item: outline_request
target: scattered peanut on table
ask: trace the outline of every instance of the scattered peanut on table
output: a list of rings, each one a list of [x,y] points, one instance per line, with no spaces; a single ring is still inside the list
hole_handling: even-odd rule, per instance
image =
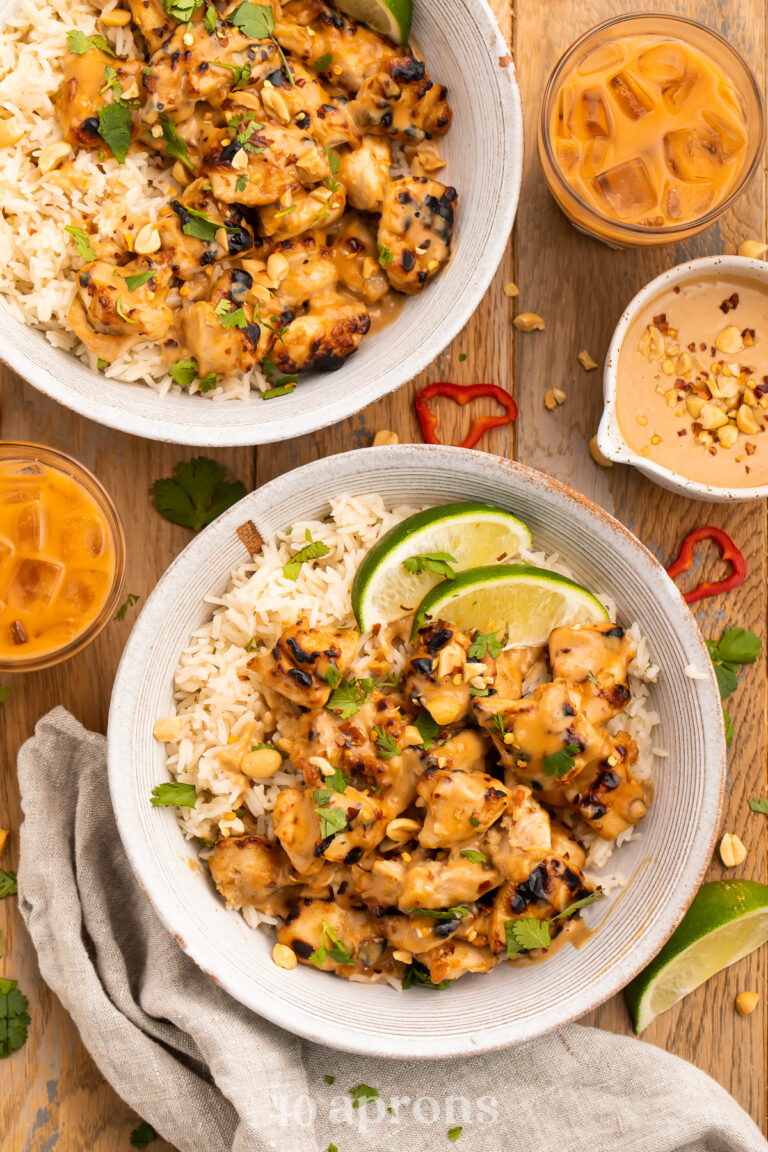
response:
[[[746,859],[747,853],[746,847],[737,835],[730,833],[725,833],[721,840],[719,848],[719,853],[723,864],[727,867],[735,867],[742,863]]]

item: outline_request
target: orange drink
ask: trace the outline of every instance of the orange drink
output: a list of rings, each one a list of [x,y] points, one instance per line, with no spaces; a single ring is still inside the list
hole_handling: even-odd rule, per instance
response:
[[[618,245],[656,243],[692,234],[720,215],[745,185],[759,159],[764,134],[762,105],[751,73],[729,45],[709,29],[678,17],[640,15],[616,19],[590,32],[566,54],[550,80],[542,109],[539,144],[545,173],[558,203],[576,226]]]
[[[95,478],[83,467],[62,454],[34,445],[8,443],[0,445],[0,670],[24,670],[47,666],[75,653],[93,639],[112,616],[121,590],[124,564],[124,544],[121,526],[109,497]]]

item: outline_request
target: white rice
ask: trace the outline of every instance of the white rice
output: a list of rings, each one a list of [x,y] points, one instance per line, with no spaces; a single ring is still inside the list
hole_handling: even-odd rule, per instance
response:
[[[353,497],[344,493],[330,500],[330,516],[324,521],[298,521],[265,543],[262,554],[234,570],[224,595],[205,599],[213,608],[211,619],[194,633],[183,651],[175,675],[177,739],[169,743],[168,770],[177,780],[197,786],[197,808],[180,810],[179,820],[185,835],[210,840],[222,834],[240,834],[246,830],[235,810],[247,806],[261,834],[273,838],[270,814],[280,788],[296,783],[298,773],[289,762],[267,782],[242,785],[243,776],[220,764],[219,755],[241,735],[246,744],[270,740],[276,721],[246,666],[252,657],[254,641],[272,646],[284,628],[305,615],[311,627],[329,624],[354,625],[349,593],[355,572],[368,550],[388,529],[418,509],[402,506],[388,511],[380,495]],[[660,717],[648,707],[649,683],[655,682],[659,669],[650,662],[646,642],[635,622],[626,629],[638,646],[630,671],[631,700],[626,710],[606,726],[612,731],[625,730],[637,742],[640,756],[632,771],[641,782],[651,783],[654,761],[653,731]],[[569,821],[588,852],[586,865],[590,878],[608,890],[625,882],[620,874],[602,872],[615,848],[639,835],[631,828],[609,843],[575,818]],[[307,532],[330,547],[327,557],[303,565],[295,583],[285,578],[281,567],[305,544]],[[523,559],[566,575],[570,574],[557,555],[534,552],[525,554]],[[547,678],[543,660],[524,683],[526,692]],[[247,923],[253,927],[269,919],[253,909],[242,910]],[[360,673],[373,638],[362,639]],[[615,620],[615,604],[597,594]]]

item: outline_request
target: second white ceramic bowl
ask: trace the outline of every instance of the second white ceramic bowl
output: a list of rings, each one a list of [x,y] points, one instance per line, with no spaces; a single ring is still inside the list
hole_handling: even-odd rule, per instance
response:
[[[316,461],[268,483],[225,513],[175,560],[146,603],[125,650],[114,686],[108,730],[110,791],[122,841],[143,888],[158,914],[186,952],[238,1001],[286,1029],[315,1042],[363,1054],[398,1058],[437,1058],[488,1050],[526,1040],[587,1012],[620,989],[649,962],[679,922],[705,874],[718,830],[725,777],[725,750],[720,699],[703,639],[677,588],[653,556],[617,521],[563,485],[523,466],[482,453],[441,446],[403,445],[361,450]],[[625,875],[628,887],[585,910],[585,920],[600,929],[578,951],[568,945],[540,964],[516,970],[503,964],[486,976],[467,976],[442,993],[416,988],[400,993],[385,985],[352,984],[304,966],[288,972],[271,962],[272,940],[228,910],[197,863],[196,847],[184,840],[171,810],[150,807],[152,788],[168,779],[164,747],[152,738],[154,720],[174,711],[173,672],[191,633],[211,616],[203,597],[223,592],[231,569],[247,558],[234,530],[250,518],[265,539],[296,520],[327,515],[330,495],[380,493],[388,504],[434,505],[456,500],[488,500],[517,514],[531,527],[536,547],[561,554],[579,581],[616,599],[621,622],[639,620],[661,672],[649,701],[661,718],[655,742],[669,754],[657,764],[654,802],[637,838],[616,851],[610,868]],[[685,672],[696,664],[704,676],[694,680]]]
[[[486,0],[415,0],[413,36],[427,62],[431,75],[447,84],[454,118],[450,132],[440,142],[447,166],[439,178],[457,187],[459,198],[453,256],[447,267],[419,296],[404,299],[400,315],[390,326],[364,339],[358,351],[337,371],[307,373],[291,394],[264,402],[255,392],[247,400],[213,401],[201,396],[169,395],[161,400],[149,386],[112,381],[86,367],[80,360],[51,346],[42,333],[20,324],[0,307],[0,358],[40,391],[98,423],[150,439],[205,446],[253,445],[291,439],[340,421],[407,382],[425,368],[463,328],[479,304],[504,254],[517,206],[522,169],[523,133],[520,99],[509,51]],[[18,1],[0,0],[0,26]]]
[[[598,447],[604,456],[617,463],[633,465],[644,475],[661,486],[690,498],[710,502],[737,502],[768,497],[768,485],[732,488],[704,484],[690,479],[650,460],[631,449],[624,440],[616,414],[616,401],[620,350],[629,326],[637,314],[665,289],[693,278],[715,274],[753,278],[768,287],[768,262],[743,257],[722,255],[704,257],[675,266],[648,283],[629,303],[618,322],[608,350],[604,370],[604,408],[597,434]]]

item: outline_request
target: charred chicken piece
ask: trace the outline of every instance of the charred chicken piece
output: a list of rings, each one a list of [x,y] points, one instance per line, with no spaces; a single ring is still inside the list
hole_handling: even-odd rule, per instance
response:
[[[349,108],[361,132],[385,135],[399,142],[415,145],[436,135],[443,135],[450,126],[452,115],[447,99],[447,91],[444,86],[434,84],[428,74],[424,63],[409,56],[386,59],[379,71],[365,80]]]
[[[417,294],[440,270],[447,262],[450,255],[455,212],[458,196],[456,190],[426,177],[402,177],[391,181],[384,195],[378,235],[378,241],[388,279],[393,288],[406,294]]]
[[[209,865],[215,885],[230,907],[254,907],[269,915],[285,915],[287,910],[285,889],[293,883],[290,861],[279,845],[260,836],[225,837],[217,842],[209,859]]]
[[[469,714],[472,697],[467,670],[467,654],[470,642],[463,634],[443,621],[436,620],[419,630],[419,638],[408,661],[404,678],[406,694],[416,704],[421,704],[441,727],[460,721]],[[474,670],[470,667],[470,675]]]
[[[620,625],[607,622],[591,626],[561,627],[553,631],[549,640],[549,653],[554,677],[568,681],[581,695],[581,709],[593,725],[603,723],[623,710],[629,702],[628,667],[635,655],[636,646]]]
[[[284,631],[272,649],[254,657],[248,665],[266,686],[296,704],[313,709],[322,708],[327,702],[331,692],[331,686],[327,677],[330,667],[342,675],[357,652],[360,636],[356,630],[328,627],[311,629],[303,619]]]

